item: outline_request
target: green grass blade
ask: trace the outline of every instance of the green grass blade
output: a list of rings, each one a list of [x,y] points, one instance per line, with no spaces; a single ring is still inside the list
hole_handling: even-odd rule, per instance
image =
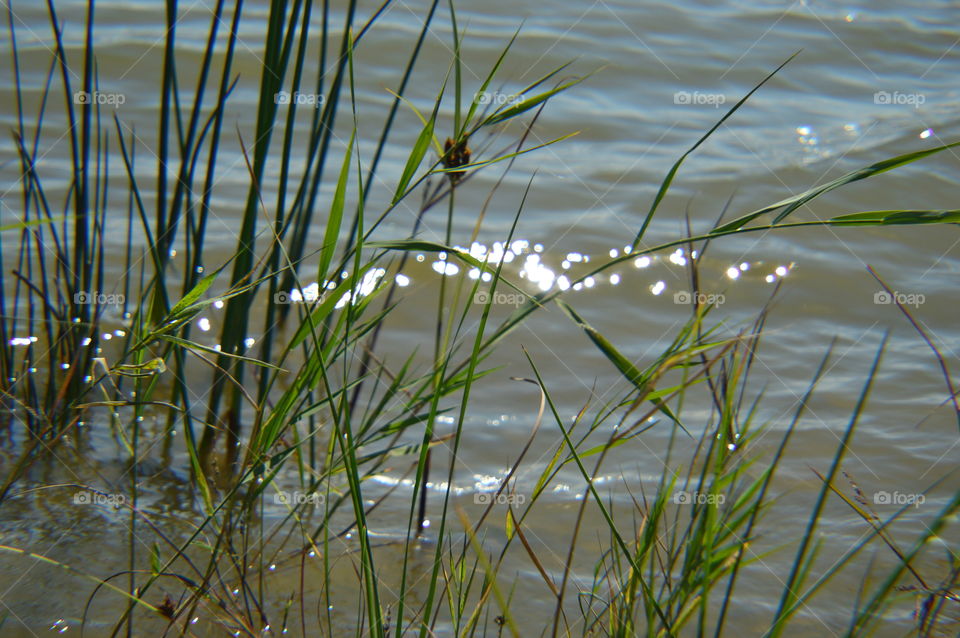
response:
[[[871,177],[908,164],[958,146],[960,142],[956,142],[925,150],[906,154],[884,160],[846,174],[825,184],[808,190],[798,195],[788,198],[745,215],[714,229],[714,233],[722,233],[742,228],[745,224],[763,215],[781,208],[786,207],[773,221],[773,225],[777,224],[797,209],[817,197],[821,195],[851,183]]]
[[[691,147],[676,161],[661,184],[657,194],[631,246],[631,252],[636,251],[643,237],[659,206],[672,184],[674,178],[684,161],[743,105],[751,96],[771,79],[800,53],[796,52],[789,57],[752,89],[731,108]]]
[[[433,113],[429,120],[425,123],[411,152],[397,186],[392,203],[397,204],[404,196],[412,178],[430,147],[434,137],[434,128],[440,104],[440,98],[438,97]]]

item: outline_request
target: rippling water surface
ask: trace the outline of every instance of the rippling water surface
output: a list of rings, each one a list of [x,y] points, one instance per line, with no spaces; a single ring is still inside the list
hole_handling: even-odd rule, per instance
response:
[[[577,274],[624,254],[671,164],[760,80],[796,51],[801,52],[684,164],[645,241],[647,246],[683,236],[688,219],[694,233],[711,227],[729,200],[729,216],[739,215],[886,157],[960,139],[956,107],[960,72],[956,4],[937,0],[821,2],[734,1],[460,2],[458,18],[464,29],[465,91],[475,91],[506,41],[523,25],[494,95],[512,96],[546,71],[573,59],[575,72],[598,71],[588,81],[550,102],[529,141],[538,144],[577,130],[577,137],[520,158],[490,204],[477,242],[470,235],[499,169],[480,172],[459,191],[454,242],[481,259],[493,254],[529,293],[567,288],[566,300],[626,353],[643,363],[662,350],[688,315],[687,247],[624,263],[576,286]],[[914,312],[950,362],[956,362],[960,228],[791,229],[715,241],[699,265],[708,290],[723,301],[717,312],[731,332],[743,327],[780,285],[754,375],[766,396],[760,415],[775,434],[781,432],[831,340],[837,338],[836,357],[798,434],[776,489],[807,504],[820,486],[810,468],[827,469],[884,332],[894,335],[845,468],[866,491],[913,493],[944,479],[906,521],[924,521],[957,489],[957,427],[934,356],[894,306],[874,300],[880,289],[865,268],[871,264],[895,291],[924,298]],[[503,476],[534,424],[538,398],[528,385],[510,379],[532,375],[520,348],[529,350],[567,418],[589,401],[602,404],[626,389],[621,379],[584,335],[555,308],[542,312],[507,341],[488,363],[504,367],[476,387],[454,492],[465,501]],[[154,147],[162,46],[160,2],[98,2],[98,60],[102,88],[128,96],[116,114],[146,149]],[[361,154],[369,158],[404,61],[429,4],[420,0],[395,2],[357,52]],[[811,220],[859,210],[956,207],[958,157],[947,153],[825,196],[796,214]],[[124,539],[122,521],[90,515],[65,534],[56,521],[68,511],[65,504],[24,505],[17,523],[5,522],[2,543],[43,551],[63,547],[62,561],[98,553],[103,525]],[[392,319],[398,356],[416,339],[432,344],[432,328],[417,308],[433,307],[439,277],[475,278],[478,273],[426,253],[397,272],[377,272],[376,277],[398,277],[405,302]],[[59,618],[55,597],[39,596],[51,575],[36,568],[22,574],[0,561],[0,599],[40,635],[77,623]],[[656,484],[669,431],[653,427],[638,446],[616,450],[602,479],[616,507],[631,507],[624,485]],[[252,130],[266,2],[248,2],[236,64],[240,79],[225,128]],[[238,160],[220,169],[211,234],[211,266],[233,249],[248,178],[235,134],[224,139]],[[35,98],[43,89],[50,58],[50,30],[42,3],[14,2],[24,84]],[[769,622],[793,546],[752,564],[736,610],[746,628]],[[580,486],[572,470],[564,474],[529,529],[545,547],[565,551]],[[450,64],[450,20],[442,18],[429,36],[408,97],[427,112]],[[836,598],[824,597],[795,635],[827,636],[844,627],[861,573],[838,578]],[[843,504],[832,504],[823,520],[827,556],[839,556],[865,532],[863,523]],[[801,534],[809,510],[785,506],[770,513],[757,555]],[[200,59],[209,17],[204,3],[184,3],[179,32],[181,50]],[[395,144],[386,151],[381,176],[398,176],[420,125],[408,110],[400,110]],[[163,475],[147,497],[150,506],[173,517],[187,500],[183,478]],[[62,196],[69,179],[68,146],[57,143],[42,160],[54,176],[46,185],[51,197]],[[81,51],[84,2],[58,2],[71,54]],[[8,135],[0,139],[0,185],[13,194],[19,165]],[[0,67],[0,118],[5,128],[15,125],[10,64]],[[421,238],[442,241],[446,213],[434,209],[425,218]],[[413,224],[414,210],[379,229],[379,238],[405,237]],[[214,346],[222,311],[213,307],[196,327]],[[396,498],[396,527],[374,531],[388,539],[404,534],[407,506]],[[513,243],[504,243],[524,188],[534,179]],[[113,443],[102,433],[96,471],[110,473]],[[393,183],[372,184],[370,210],[389,202]],[[530,489],[548,458],[538,460],[519,477],[518,490]],[[388,488],[411,489],[399,473],[386,472],[374,479]],[[36,469],[38,481],[71,480],[54,467]],[[137,170],[150,184],[155,166],[144,149]],[[550,612],[551,600],[532,600],[530,620]],[[538,574],[520,572],[520,586],[538,587]],[[755,443],[758,454],[775,448],[779,435]],[[349,123],[340,118],[336,144],[349,139]],[[904,616],[885,635],[902,635],[910,620]],[[495,300],[496,314],[512,310],[510,297]],[[110,240],[122,247],[126,230],[114,229]],[[442,113],[451,129],[452,105],[445,102]],[[47,125],[55,128],[59,109],[50,109]],[[591,564],[575,566],[589,583]],[[376,4],[362,1],[361,14],[370,15]],[[318,247],[323,229],[316,228],[309,241]],[[3,223],[10,221],[12,201],[3,207]],[[280,170],[270,165],[266,182]]]

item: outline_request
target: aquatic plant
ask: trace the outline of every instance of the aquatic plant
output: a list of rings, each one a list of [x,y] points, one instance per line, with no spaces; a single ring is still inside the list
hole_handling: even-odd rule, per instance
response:
[[[477,239],[485,217],[479,214],[471,240],[454,237],[457,196],[479,173],[503,169],[491,195],[517,160],[568,137],[529,143],[548,101],[586,79],[557,67],[523,88],[517,101],[491,105],[482,98],[511,56],[511,39],[472,95],[465,87],[460,28],[450,2],[451,62],[428,109],[409,101],[410,81],[441,4],[433,1],[406,55],[372,154],[363,152],[357,93],[358,55],[392,1],[387,0],[363,22],[353,0],[337,15],[327,2],[271,0],[264,29],[254,126],[231,131],[226,114],[242,81],[235,68],[243,3],[216,2],[199,64],[188,66],[178,45],[178,2],[166,1],[156,149],[147,149],[115,106],[126,96],[105,91],[96,61],[96,3],[90,1],[78,54],[65,41],[67,30],[52,0],[48,7],[53,57],[39,100],[30,96],[21,73],[15,3],[7,3],[18,126],[13,134],[21,167],[18,204],[2,203],[19,220],[0,229],[0,329],[3,396],[21,442],[18,457],[3,465],[0,517],[39,488],[25,483],[29,469],[65,444],[107,425],[131,460],[121,507],[129,530],[125,571],[106,575],[4,544],[0,550],[93,580],[89,612],[107,595],[122,601],[112,633],[263,635],[267,628],[306,635],[520,635],[506,558],[521,556],[541,578],[553,611],[544,618],[552,635],[667,635],[733,632],[730,611],[771,497],[771,482],[830,358],[829,349],[771,459],[749,456],[760,399],[747,384],[769,309],[739,333],[721,334],[708,306],[697,304],[668,347],[645,365],[633,361],[587,320],[560,288],[532,293],[504,273],[504,261],[456,247]],[[562,417],[534,356],[523,350],[538,408],[530,440],[493,492],[475,495],[483,513],[467,515],[452,490],[475,382],[491,373],[487,357],[530,317],[548,307],[558,309],[616,370],[628,388],[607,405],[586,405],[572,422]],[[698,233],[647,246],[647,231],[686,159],[784,65],[779,66],[733,106],[669,168],[627,251],[590,267],[569,283],[577,285],[627,262],[680,247],[692,255],[722,237],[810,226],[879,226],[960,222],[960,210],[857,211],[827,219],[795,219],[802,206],[834,190],[950,149],[950,144],[881,161]],[[898,548],[887,529],[905,510],[883,522],[836,481],[880,363],[881,345],[817,499],[766,636],[780,636],[810,600],[875,542]],[[916,557],[957,512],[959,492],[905,551],[895,549],[898,566],[856,609],[847,635],[868,635],[899,598],[900,577],[907,571],[924,602],[918,630],[929,636],[956,600],[957,560],[937,587],[913,567]],[[400,363],[381,355],[392,313],[403,300],[394,275],[412,255],[476,270],[477,278],[441,278],[437,306],[430,309],[433,349],[426,357],[412,343]],[[668,461],[652,494],[633,494],[626,514],[598,490],[596,479],[611,453],[637,444],[650,427],[672,428],[671,461],[677,440],[695,443],[683,473]],[[170,535],[140,508],[138,480],[155,443],[172,440],[184,453],[196,502],[189,533]],[[530,516],[564,469],[582,479],[569,549],[560,564],[536,550]],[[833,493],[853,507],[871,529],[862,541],[808,587],[824,501]],[[234,250],[223,263],[212,263],[210,240],[219,177],[228,171],[233,142],[247,175]],[[53,105],[62,100],[71,171],[65,189],[52,184],[44,161]],[[370,528],[384,501],[406,498],[399,557],[377,546]],[[588,588],[572,583],[575,560],[588,551],[580,531],[594,514],[608,535]],[[380,161],[399,136],[396,122],[402,110],[414,114],[420,125],[400,175],[384,175]],[[516,475],[546,423],[555,434],[532,492],[517,493]],[[382,490],[370,480],[407,458],[409,490]],[[114,251],[109,236],[120,227],[125,237],[124,274],[113,286],[107,278]],[[270,575],[278,566],[299,569],[300,587],[296,592],[273,591]],[[406,207],[416,212],[408,235],[385,239],[378,233]],[[446,204],[443,242],[419,236],[425,217]],[[215,343],[198,334],[198,321],[209,308],[223,309]],[[498,318],[490,300],[507,289],[521,301],[509,316]],[[389,183],[393,194],[385,206],[371,210],[369,195],[374,182]],[[110,496],[82,484],[60,487],[93,503]],[[705,419],[693,423],[683,408],[699,401],[711,407]],[[444,485],[440,502],[427,503],[427,484]],[[501,246],[512,246],[525,197]],[[311,253],[308,235],[319,227],[323,242]],[[693,292],[699,292],[696,257],[689,262]],[[143,425],[148,416],[164,423],[158,436]],[[152,154],[156,169],[143,169],[144,149]],[[115,203],[120,182],[126,206],[121,215]],[[345,603],[352,612],[347,620],[332,611]],[[279,505],[287,509],[279,522],[269,518]],[[320,578],[319,591],[307,589],[307,579]],[[454,427],[439,436],[441,416]]]

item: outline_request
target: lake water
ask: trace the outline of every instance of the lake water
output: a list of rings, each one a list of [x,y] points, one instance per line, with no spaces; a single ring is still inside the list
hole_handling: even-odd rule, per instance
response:
[[[554,277],[538,271],[544,285],[561,286],[560,276],[611,259],[632,241],[669,166],[735,102],[794,52],[801,53],[714,134],[683,167],[644,241],[649,246],[683,236],[688,215],[695,232],[709,229],[730,199],[730,219],[881,159],[957,140],[960,57],[955,2],[910,0],[670,2],[510,2],[460,3],[466,93],[471,94],[522,21],[522,30],[491,94],[509,99],[540,75],[573,59],[572,72],[597,74],[549,103],[529,141],[535,145],[577,130],[578,136],[519,159],[490,205],[478,241],[487,247],[505,238],[529,179],[534,182],[515,235],[529,244],[504,272],[536,289],[526,255],[537,254]],[[716,240],[700,265],[703,277],[724,301],[715,314],[735,330],[751,319],[781,283],[755,370],[754,386],[766,389],[759,418],[771,431],[746,451],[763,459],[775,446],[832,338],[838,337],[834,360],[798,432],[775,487],[781,498],[768,515],[747,577],[741,579],[734,609],[747,637],[770,620],[820,482],[810,468],[826,472],[884,333],[892,339],[844,468],[866,493],[916,494],[939,482],[895,530],[905,547],[960,486],[957,421],[936,358],[897,308],[874,298],[881,289],[866,269],[871,265],[892,289],[917,301],[915,316],[955,370],[960,342],[956,294],[960,273],[960,227],[881,229],[797,229]],[[488,362],[503,367],[475,387],[454,492],[464,501],[503,475],[533,428],[539,398],[530,385],[510,380],[533,375],[520,347],[530,352],[565,417],[623,394],[627,385],[592,343],[556,308],[549,308],[515,333]],[[674,295],[689,289],[683,254],[665,250],[649,263],[626,262],[564,298],[624,352],[645,365],[668,344],[690,312]],[[154,147],[162,54],[161,11],[157,2],[98,2],[98,63],[102,89],[126,95],[117,117],[137,133],[144,159]],[[122,519],[94,513],[73,514],[67,498],[24,498],[5,503],[0,513],[0,544],[31,550],[103,576],[124,569],[125,557],[104,551],[104,525],[120,548],[127,541]],[[827,195],[795,213],[804,221],[864,210],[956,207],[958,156],[950,151]],[[357,51],[361,153],[369,157],[411,45],[430,3],[408,0],[392,5]],[[4,636],[43,636],[68,624],[74,634],[85,598],[62,593],[68,586],[87,592],[93,585],[48,566],[0,555],[0,617],[9,612]],[[417,338],[430,348],[435,297],[439,278],[428,256],[403,271],[411,280],[383,345],[400,357]],[[629,508],[628,486],[655,486],[670,431],[663,426],[611,455],[602,483],[617,507]],[[252,135],[266,2],[247,2],[236,67],[240,77],[224,129]],[[239,158],[221,172],[209,242],[211,267],[233,250],[248,179],[234,132],[224,142]],[[528,530],[548,555],[562,565],[582,486],[572,469],[563,473]],[[50,61],[50,29],[42,3],[13,2],[25,88],[34,98],[42,91]],[[868,564],[866,555],[812,604],[791,636],[840,636]],[[449,13],[440,9],[407,97],[428,112],[451,61]],[[400,109],[394,145],[387,150],[367,208],[378,211],[388,200],[420,125],[408,109]],[[834,498],[819,529],[828,538],[816,574],[869,531],[851,510]],[[517,594],[524,596],[523,635],[539,635],[554,604],[537,573],[518,553]],[[459,189],[453,241],[468,247],[477,214],[502,171],[493,166]],[[159,482],[149,506],[164,520],[175,521],[188,515],[187,468],[174,445],[174,475]],[[0,138],[0,174],[4,224],[15,220],[19,163],[9,135]],[[199,56],[210,17],[200,2],[184,13],[178,28],[184,60]],[[52,140],[44,159],[51,201],[62,202],[69,175],[69,146]],[[81,464],[94,476],[119,475],[111,435],[93,432],[94,445]],[[531,489],[558,434],[547,422],[517,483],[518,494]],[[84,2],[57,2],[71,52],[82,44]],[[0,66],[0,118],[5,129],[15,125],[11,66]],[[53,461],[31,471],[30,479],[50,484],[74,482],[72,471]],[[387,540],[404,534],[408,500],[398,497],[383,507],[396,509],[396,525],[373,530]],[[442,242],[446,213],[438,208],[426,215],[421,238]],[[379,229],[378,239],[407,237],[414,210]],[[909,602],[879,635],[903,636],[910,627]],[[586,549],[575,566],[580,584],[589,585],[593,564]],[[298,570],[276,576],[281,599],[297,584]],[[386,488],[400,482],[405,464],[374,478]],[[152,186],[155,162],[141,161],[137,174]],[[47,127],[56,131],[63,116],[59,103],[47,116]],[[0,470],[15,457],[16,441],[6,442]],[[119,251],[125,242],[125,226],[108,230]],[[349,139],[349,123],[340,117],[336,144]],[[869,556],[885,567],[892,557],[881,549]],[[323,230],[317,225],[308,240],[319,247]],[[211,339],[222,316],[210,311]],[[360,16],[369,16],[376,5],[361,1]],[[9,32],[4,28],[3,58],[9,58]],[[941,578],[944,564],[923,566]],[[449,102],[441,113],[452,129]]]

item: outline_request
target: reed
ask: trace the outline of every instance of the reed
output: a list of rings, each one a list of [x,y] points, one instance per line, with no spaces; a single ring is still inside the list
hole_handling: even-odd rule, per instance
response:
[[[521,560],[539,575],[551,611],[536,623],[552,636],[740,635],[732,619],[746,570],[761,558],[752,549],[773,499],[771,484],[833,354],[830,346],[772,456],[752,456],[751,443],[773,428],[757,418],[763,395],[750,389],[769,306],[736,333],[723,332],[710,307],[697,306],[666,348],[644,364],[631,360],[558,290],[530,295],[502,269],[455,248],[459,195],[480,171],[500,172],[491,197],[516,161],[567,136],[531,145],[529,136],[552,99],[588,78],[561,66],[529,83],[521,102],[493,108],[479,102],[511,58],[511,38],[471,98],[466,87],[461,32],[453,2],[432,1],[399,64],[391,105],[374,137],[360,127],[357,78],[370,71],[356,61],[394,1],[386,0],[363,21],[355,0],[334,11],[329,2],[270,0],[256,83],[236,72],[244,2],[215,2],[199,64],[190,67],[178,42],[179,2],[165,1],[155,149],[147,149],[125,119],[93,98],[103,87],[97,64],[97,2],[89,1],[80,52],[70,52],[56,1],[47,0],[53,54],[40,100],[31,100],[22,75],[15,2],[6,3],[17,123],[13,133],[21,174],[16,200],[4,197],[4,226],[0,230],[0,387],[20,443],[16,457],[2,464],[0,519],[17,501],[59,489],[92,489],[83,484],[37,486],[26,479],[30,469],[95,428],[109,428],[127,458],[125,569],[107,574],[0,544],[3,553],[95,582],[89,603],[113,596],[121,610],[106,620],[91,603],[83,617],[112,624],[112,635],[263,635],[267,632],[334,636],[523,635],[512,561]],[[570,321],[571,338],[587,338],[623,381],[623,392],[605,405],[585,405],[573,422],[563,417],[535,355],[523,350],[537,407],[534,429],[494,494],[514,498],[521,470],[540,468],[526,499],[464,513],[452,491],[475,383],[492,373],[486,359],[513,332],[547,306]],[[847,444],[865,410],[887,341],[876,355],[831,466],[819,474],[822,484],[765,636],[788,635],[799,612],[876,544],[892,549],[897,565],[876,587],[867,581],[845,636],[870,635],[902,601],[905,577],[923,602],[916,635],[936,635],[956,609],[957,561],[942,579],[920,573],[917,559],[960,507],[959,492],[905,548],[889,531],[905,509],[882,521],[852,489],[839,484]],[[794,56],[790,57],[731,108],[669,168],[627,253],[594,266],[573,284],[634,259],[680,246],[700,249],[729,236],[813,226],[873,226],[959,223],[960,210],[859,211],[819,221],[794,221],[792,213],[831,191],[951,149],[959,142],[878,162],[701,232],[646,246],[646,232],[686,159]],[[400,362],[384,355],[392,314],[404,297],[386,277],[421,252],[489,274],[489,294],[508,288],[527,299],[507,318],[496,319],[490,303],[474,304],[481,280],[441,280],[428,357],[411,345]],[[158,442],[182,452],[195,502],[189,532],[174,534],[140,506],[137,477]],[[671,444],[658,483],[616,508],[596,484],[616,451],[639,445],[651,427],[671,429]],[[531,527],[546,494],[568,470],[579,479],[576,520],[561,560],[539,547]],[[832,495],[849,505],[867,526],[863,540],[817,578],[812,578],[824,505]],[[209,245],[219,179],[238,160],[247,172],[234,249],[218,264]],[[422,110],[406,97],[431,27],[444,18],[452,25],[450,72],[437,80],[434,102]],[[61,102],[71,167],[68,187],[58,190],[43,158],[57,126],[47,120]],[[409,110],[421,124],[400,174],[385,174],[381,159],[397,140],[397,115]],[[402,501],[405,533],[390,552],[370,532],[386,522],[382,505]],[[254,122],[232,128],[227,113],[239,87],[257,95]],[[216,346],[197,334],[196,321],[212,307],[223,307]],[[378,490],[369,479],[402,466],[411,489]],[[270,575],[276,566],[300,573],[295,592],[274,590]],[[444,210],[443,242],[421,238],[423,220]],[[110,228],[125,234],[122,277],[113,283],[107,273],[117,266]],[[416,212],[408,235],[384,239],[385,221],[401,223],[406,208]],[[531,464],[526,454],[544,441],[540,428],[552,431],[546,465]],[[298,101],[279,97],[307,92],[323,103],[306,118]],[[369,197],[374,184],[390,184],[389,202],[374,208]],[[590,584],[575,582],[576,565],[585,560],[594,566]],[[928,340],[941,365],[952,401],[956,397],[945,359]],[[504,242],[511,243],[527,197],[523,196]],[[599,549],[585,531],[598,521],[604,534]],[[453,417],[453,433],[437,436],[440,416]],[[706,419],[689,417],[688,405],[710,405]],[[164,426],[157,436],[142,424],[155,416]],[[692,260],[689,277],[697,291],[699,262]],[[691,504],[676,500],[677,493],[704,497]],[[36,338],[24,347],[12,340],[23,333]],[[323,237],[315,251],[308,240],[312,230]],[[428,483],[447,486],[428,497]]]

